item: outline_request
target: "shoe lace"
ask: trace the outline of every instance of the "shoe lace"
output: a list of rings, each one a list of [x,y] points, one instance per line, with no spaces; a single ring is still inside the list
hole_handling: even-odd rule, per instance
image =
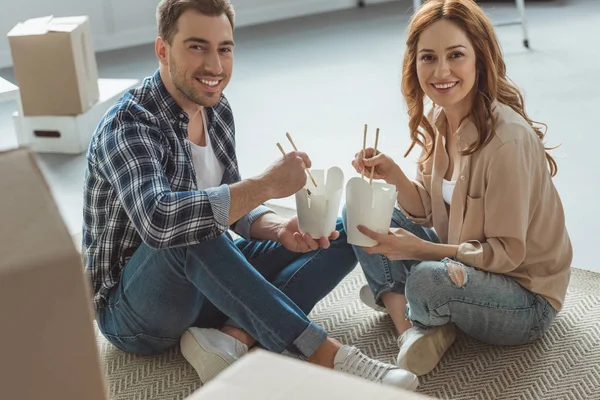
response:
[[[342,364],[341,369],[346,372],[362,377],[368,380],[376,382],[380,381],[387,372],[391,369],[390,365],[370,358],[359,351],[356,350],[349,354]]]

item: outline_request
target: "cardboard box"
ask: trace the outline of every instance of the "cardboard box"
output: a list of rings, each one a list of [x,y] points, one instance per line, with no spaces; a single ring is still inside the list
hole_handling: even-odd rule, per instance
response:
[[[83,113],[92,107],[97,101],[99,96],[97,64],[92,44],[91,29],[87,16],[59,18],[49,16],[27,20],[18,24],[7,34],[10,46],[16,80],[19,87],[25,116],[54,115],[75,115]]]
[[[0,398],[15,400],[45,399],[50,400],[106,400],[105,384],[93,328],[93,312],[89,283],[85,278],[82,262],[50,192],[32,154],[22,149],[0,153],[0,191],[3,195],[0,211],[0,311],[3,320],[0,338]]]
[[[135,79],[99,79],[100,96],[98,102],[90,109],[84,113],[76,116],[26,116],[21,118],[18,112],[13,113],[13,121],[17,135],[19,146],[28,147],[35,152],[52,153],[79,154],[87,151],[92,136],[99,122],[108,109],[114,105],[124,92],[137,85],[139,81]]]
[[[326,399],[363,400],[367,399],[388,400],[432,400],[432,398],[408,391],[378,384],[353,376],[321,367],[298,360],[261,350],[254,350],[225,370],[204,386],[189,396],[186,400],[225,400],[232,399],[255,400],[301,400]]]

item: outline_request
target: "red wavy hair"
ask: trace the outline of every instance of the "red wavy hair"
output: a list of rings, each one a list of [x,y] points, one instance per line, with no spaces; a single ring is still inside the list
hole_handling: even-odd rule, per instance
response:
[[[529,123],[542,142],[546,133],[533,124],[543,125],[547,130],[547,125],[531,120],[525,112],[523,96],[516,86],[511,83],[506,75],[506,67],[498,41],[491,22],[474,0],[428,0],[413,16],[410,23],[403,62],[402,77],[402,92],[408,107],[410,135],[412,142],[405,155],[406,157],[417,143],[425,152],[420,162],[427,160],[433,154],[434,128],[424,116],[424,93],[420,86],[416,71],[417,46],[420,35],[424,30],[435,22],[443,19],[454,23],[466,33],[474,48],[477,59],[476,64],[477,72],[476,91],[469,116],[479,132],[479,139],[461,154],[465,155],[472,154],[490,141],[494,134],[496,122],[492,113],[492,104],[494,100],[509,106]],[[552,177],[557,174],[557,163],[547,151],[546,157]]]

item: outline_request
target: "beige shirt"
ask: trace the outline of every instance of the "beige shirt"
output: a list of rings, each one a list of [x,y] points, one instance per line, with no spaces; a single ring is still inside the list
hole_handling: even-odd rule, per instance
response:
[[[434,227],[442,243],[459,245],[456,259],[475,268],[509,276],[525,288],[546,298],[557,311],[562,308],[569,280],[572,257],[572,247],[565,223],[565,218],[562,204],[549,172],[543,145],[526,120],[508,106],[495,102],[493,112],[497,119],[496,133],[488,144],[471,155],[460,157],[460,172],[449,207],[442,198],[442,182],[450,161],[444,145],[446,121],[441,108],[437,107],[428,116],[436,131],[434,155],[424,163],[419,164],[415,183],[426,213],[424,218],[410,215],[399,205],[405,215],[419,224]],[[456,132],[459,148],[464,150],[479,137],[474,124],[467,118]]]

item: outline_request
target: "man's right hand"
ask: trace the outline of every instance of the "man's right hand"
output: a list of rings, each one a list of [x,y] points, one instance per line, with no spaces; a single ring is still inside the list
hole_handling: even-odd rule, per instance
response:
[[[270,199],[284,198],[293,195],[305,186],[307,178],[305,168],[311,168],[311,162],[306,153],[293,151],[287,154],[268,167],[261,177],[266,184]]]

